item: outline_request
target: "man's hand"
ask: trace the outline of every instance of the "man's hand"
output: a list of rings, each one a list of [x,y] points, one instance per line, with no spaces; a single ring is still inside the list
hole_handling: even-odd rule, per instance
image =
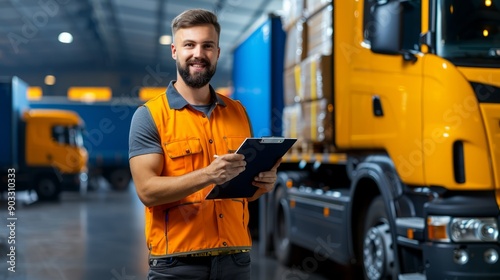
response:
[[[260,174],[253,179],[255,180],[251,183],[255,186],[259,188],[256,192],[252,197],[247,200],[252,201],[253,201],[257,199],[262,195],[273,190],[274,189],[277,178],[277,169],[282,161],[281,157],[270,170],[265,172],[258,173]]]
[[[232,179],[245,170],[246,162],[243,155],[239,154],[225,154],[216,157],[214,161],[208,166],[205,168],[205,172],[211,179],[212,177],[212,182],[218,185],[222,184]]]

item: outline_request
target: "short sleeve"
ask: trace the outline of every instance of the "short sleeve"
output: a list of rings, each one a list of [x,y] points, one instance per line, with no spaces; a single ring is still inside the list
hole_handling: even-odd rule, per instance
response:
[[[129,159],[135,156],[154,153],[163,154],[163,151],[161,146],[161,142],[156,125],[155,125],[150,112],[148,108],[144,106],[139,106],[132,118],[129,135]]]

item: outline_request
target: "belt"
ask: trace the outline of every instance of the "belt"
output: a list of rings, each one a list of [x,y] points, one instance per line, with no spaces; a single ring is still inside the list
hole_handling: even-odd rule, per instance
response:
[[[251,250],[247,249],[242,249],[240,250],[219,250],[204,252],[191,254],[187,254],[183,256],[178,256],[181,257],[201,257],[214,256],[225,255],[241,253],[248,252]]]

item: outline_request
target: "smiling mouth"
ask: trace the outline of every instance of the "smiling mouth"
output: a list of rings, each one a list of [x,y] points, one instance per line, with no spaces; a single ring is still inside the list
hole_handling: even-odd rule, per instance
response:
[[[203,60],[191,60],[193,61],[188,61],[188,66],[193,68],[196,69],[203,69],[207,67],[208,64],[209,63]]]
[[[205,68],[205,64],[190,64],[190,67],[192,67],[196,69],[203,69]]]
[[[193,71],[195,73],[200,73],[205,72],[207,68],[205,63],[190,63],[189,65],[189,69],[193,69],[190,71]]]

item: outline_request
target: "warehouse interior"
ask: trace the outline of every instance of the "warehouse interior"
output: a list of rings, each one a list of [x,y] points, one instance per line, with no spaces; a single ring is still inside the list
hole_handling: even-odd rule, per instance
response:
[[[25,1],[8,0],[0,2],[0,12],[2,20],[0,46],[0,74],[5,75],[16,73],[32,86],[42,86],[44,95],[65,95],[69,86],[102,86],[111,87],[115,96],[137,96],[136,86],[166,86],[175,74],[175,64],[172,59],[170,50],[171,32],[170,22],[179,13],[190,8],[200,8],[215,11],[218,15],[223,32],[220,39],[221,56],[218,65],[217,76],[213,78],[215,86],[220,87],[228,86],[228,81],[224,77],[230,76],[232,64],[232,50],[259,19],[268,13],[282,10],[282,1],[256,1],[224,0],[162,1],[158,0],[136,1],[73,1],[69,0]],[[53,75],[57,81],[51,85],[44,84],[44,80],[47,75]],[[71,36],[71,44],[60,40],[61,36]]]
[[[185,0],[1,0],[0,5],[0,221],[0,280],[45,280],[144,279],[168,266],[167,273],[189,262],[204,264],[207,273],[226,273],[226,269],[214,269],[224,260],[245,268],[239,257],[251,259],[250,279],[359,279],[363,280],[500,279],[500,39],[500,0]],[[216,15],[222,29],[218,40],[219,58],[212,47],[216,32],[210,25],[178,30],[206,38],[202,43],[190,39],[182,46],[173,46],[172,19],[188,9],[205,9]]]

